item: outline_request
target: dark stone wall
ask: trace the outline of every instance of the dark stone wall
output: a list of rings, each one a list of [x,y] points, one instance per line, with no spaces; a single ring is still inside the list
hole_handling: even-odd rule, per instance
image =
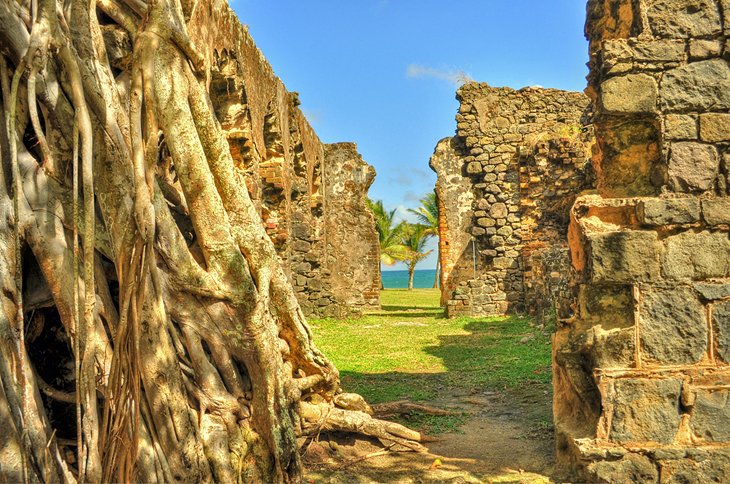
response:
[[[730,362],[727,350],[730,297],[730,199],[728,191],[728,161],[730,157],[730,44],[730,3],[724,0],[590,0],[586,28],[591,56],[588,92],[595,101],[597,195],[579,197],[571,211],[570,246],[574,277],[571,290],[577,295],[574,316],[561,322],[554,340],[554,406],[558,464],[571,479],[606,482],[726,482],[730,480]]]

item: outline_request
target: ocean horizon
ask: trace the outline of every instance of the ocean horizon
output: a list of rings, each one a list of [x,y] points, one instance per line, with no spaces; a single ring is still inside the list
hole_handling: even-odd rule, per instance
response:
[[[384,289],[403,289],[408,287],[408,270],[388,270],[381,272],[382,281]],[[436,273],[436,269],[428,269],[424,270],[415,270],[413,288],[432,288],[435,280]]]

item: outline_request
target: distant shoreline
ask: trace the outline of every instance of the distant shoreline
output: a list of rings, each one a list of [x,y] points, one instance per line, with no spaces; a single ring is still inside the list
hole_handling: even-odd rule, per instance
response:
[[[384,289],[398,289],[407,288],[408,280],[408,270],[385,270],[381,273]],[[414,274],[414,288],[432,288],[435,280],[436,273],[436,269],[425,269],[421,270],[416,270]]]

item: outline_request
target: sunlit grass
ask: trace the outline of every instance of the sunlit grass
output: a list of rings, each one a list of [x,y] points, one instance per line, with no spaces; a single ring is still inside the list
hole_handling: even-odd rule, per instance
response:
[[[532,382],[548,383],[551,377],[550,368],[551,356],[550,335],[532,325],[529,318],[514,316],[503,318],[467,318],[445,319],[439,304],[439,290],[420,289],[416,290],[386,290],[381,292],[382,310],[356,320],[312,320],[317,345],[334,361],[341,373],[344,389],[361,394],[372,403],[406,399],[421,401],[498,389],[508,389]]]

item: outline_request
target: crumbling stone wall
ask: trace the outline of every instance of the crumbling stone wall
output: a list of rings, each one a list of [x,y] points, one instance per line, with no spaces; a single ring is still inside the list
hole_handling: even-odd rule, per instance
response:
[[[367,205],[367,192],[375,177],[375,169],[363,161],[354,143],[338,143],[325,145],[325,154],[324,175],[327,182],[325,191],[328,202],[325,222],[327,234],[326,244],[326,268],[331,279],[337,300],[350,310],[362,311],[379,307],[380,280],[379,267],[380,263],[379,240],[377,232],[372,229],[375,223],[373,215]]]
[[[343,316],[379,306],[379,295],[369,289],[379,286],[378,261],[372,258],[372,247],[364,243],[350,245],[346,258],[336,245],[344,241],[339,233],[348,229],[360,235],[363,242],[378,238],[370,209],[363,202],[375,172],[357,156],[330,156],[334,152],[321,142],[301,111],[297,94],[288,92],[228,5],[223,0],[211,2],[211,8],[192,9],[190,24],[191,35],[197,45],[202,46],[212,65],[209,79],[214,110],[224,130],[239,173],[260,213],[269,235],[274,242],[305,313],[314,316]],[[359,276],[351,278],[341,277],[338,273],[340,266]],[[347,185],[347,190],[327,190],[329,186]],[[351,159],[361,160],[357,168],[353,167]],[[348,145],[350,153],[355,153],[355,145]],[[370,173],[367,182],[363,178],[363,173]],[[339,196],[355,200],[341,200]]]
[[[528,88],[517,90],[491,87],[483,83],[469,83],[458,89],[457,98],[460,102],[456,137],[440,141],[431,160],[431,166],[438,175],[437,193],[442,203],[440,219],[442,278],[442,298],[449,316],[466,315],[493,315],[525,309],[526,292],[535,292],[530,301],[539,300],[542,308],[553,303],[532,289],[549,285],[536,282],[546,270],[550,276],[567,264],[567,249],[552,255],[542,250],[564,244],[570,198],[588,185],[586,145],[591,141],[590,128],[585,125],[589,101],[583,94],[550,89]]]
[[[727,175],[730,162],[730,43],[730,4],[725,0],[589,0],[586,31],[591,52],[589,92],[596,102],[596,165],[598,194],[579,198],[571,211],[570,242],[576,300],[574,316],[561,322],[554,340],[554,403],[558,462],[574,479],[607,482],[730,482],[730,200]]]
[[[565,137],[540,142],[532,149],[519,156],[521,257],[524,266],[523,281],[525,292],[525,311],[542,322],[555,314],[562,315],[568,313],[571,300],[568,287],[570,262],[567,238],[570,210],[578,194],[593,185],[593,171],[590,162],[590,144],[594,136],[590,127],[583,127],[580,132],[574,132]]]

